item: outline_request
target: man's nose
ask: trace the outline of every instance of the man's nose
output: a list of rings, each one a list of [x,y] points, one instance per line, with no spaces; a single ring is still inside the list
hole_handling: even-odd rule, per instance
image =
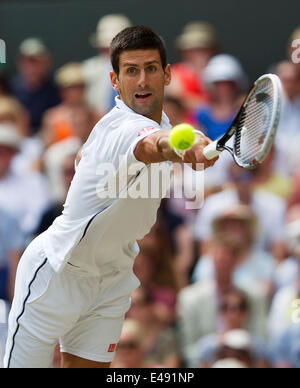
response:
[[[147,84],[146,72],[144,70],[140,72],[139,83],[139,85],[138,86],[142,88],[145,88]]]

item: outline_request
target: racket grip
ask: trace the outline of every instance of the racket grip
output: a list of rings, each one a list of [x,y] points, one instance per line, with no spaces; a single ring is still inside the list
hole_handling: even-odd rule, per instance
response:
[[[204,157],[208,160],[211,160],[215,158],[220,155],[222,151],[218,151],[217,148],[217,141],[215,141],[213,142],[204,148],[203,153]]]

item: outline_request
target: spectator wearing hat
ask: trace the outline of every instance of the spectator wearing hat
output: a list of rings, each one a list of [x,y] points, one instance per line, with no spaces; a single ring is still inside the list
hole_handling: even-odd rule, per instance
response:
[[[270,294],[271,290],[272,278],[275,267],[275,260],[269,253],[254,246],[259,232],[258,221],[256,216],[250,206],[239,204],[228,207],[218,216],[212,221],[212,238],[217,239],[223,237],[233,239],[239,248],[239,254],[237,258],[237,265],[233,275],[233,283],[238,287],[242,286],[255,287],[260,287],[265,293],[267,298]],[[214,277],[214,270],[212,261],[209,255],[205,255],[198,260],[193,273],[193,281],[204,281]]]
[[[98,51],[98,55],[83,61],[82,65],[84,77],[87,85],[86,96],[88,103],[100,112],[107,113],[115,104],[114,100],[116,93],[111,85],[109,74],[112,69],[110,60],[109,47],[114,36],[124,29],[131,26],[131,23],[125,15],[119,14],[111,14],[101,17],[97,25],[96,32],[91,37],[91,45]]]
[[[186,109],[192,109],[199,105],[200,102],[206,101],[207,97],[202,80],[202,73],[208,62],[218,51],[218,43],[215,30],[213,26],[207,22],[198,21],[194,21],[186,24],[183,29],[182,33],[177,38],[175,42],[176,49],[178,50],[181,60],[172,66],[172,82],[166,89],[166,93],[174,97],[180,98],[184,102]]]
[[[193,112],[193,117],[198,127],[209,137],[214,140],[224,134],[231,124],[242,103],[242,97],[247,87],[247,77],[241,65],[237,59],[230,55],[225,54],[221,54],[212,58],[207,65],[203,72],[203,81],[209,96],[209,100],[208,104],[202,104]]]
[[[0,206],[10,213],[17,219],[26,238],[28,239],[37,226],[41,214],[48,205],[49,199],[47,184],[41,175],[33,172],[18,172],[12,168],[12,163],[14,158],[20,150],[22,139],[16,127],[10,123],[0,123]]]
[[[58,90],[50,74],[51,66],[51,56],[49,50],[41,40],[37,38],[28,38],[22,42],[19,48],[19,54],[17,62],[18,70],[17,76],[13,79],[12,86],[12,92],[16,97],[28,111],[30,116],[30,134],[36,134],[39,130],[43,113],[48,109],[60,103]]]
[[[55,74],[55,80],[58,85],[62,102],[57,106],[46,111],[43,117],[41,133],[41,137],[46,148],[53,144],[71,137],[78,137],[84,143],[87,139],[93,127],[102,116],[99,111],[89,106],[85,100],[85,81],[81,64],[75,63],[69,63],[61,67]]]
[[[256,190],[255,181],[255,172],[242,169],[231,160],[224,172],[226,179],[221,191],[211,195],[206,199],[203,206],[197,213],[195,225],[195,237],[199,244],[199,252],[206,253],[206,245],[209,241],[212,235],[212,228],[213,220],[218,217],[228,208],[238,204],[243,204],[251,207],[258,220],[259,233],[256,242],[256,247],[263,251],[270,252],[279,263],[286,256],[286,249],[284,237],[284,229],[287,205],[284,200],[278,196],[262,190]]]

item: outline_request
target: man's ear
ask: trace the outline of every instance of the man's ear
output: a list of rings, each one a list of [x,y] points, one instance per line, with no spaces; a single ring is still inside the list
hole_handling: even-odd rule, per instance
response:
[[[115,91],[119,92],[119,83],[117,74],[113,71],[111,71],[110,74],[111,83],[114,90],[117,90]]]
[[[171,80],[171,66],[172,65],[168,64],[165,69],[165,86],[171,85],[170,84]]]

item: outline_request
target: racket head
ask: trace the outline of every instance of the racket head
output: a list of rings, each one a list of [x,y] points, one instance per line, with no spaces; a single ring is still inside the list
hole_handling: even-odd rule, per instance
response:
[[[267,74],[262,76],[254,83],[245,100],[237,117],[231,127],[231,132],[234,128],[233,141],[233,149],[230,150],[237,164],[242,167],[248,169],[254,169],[265,160],[273,144],[280,118],[282,95],[281,80],[274,74]]]

